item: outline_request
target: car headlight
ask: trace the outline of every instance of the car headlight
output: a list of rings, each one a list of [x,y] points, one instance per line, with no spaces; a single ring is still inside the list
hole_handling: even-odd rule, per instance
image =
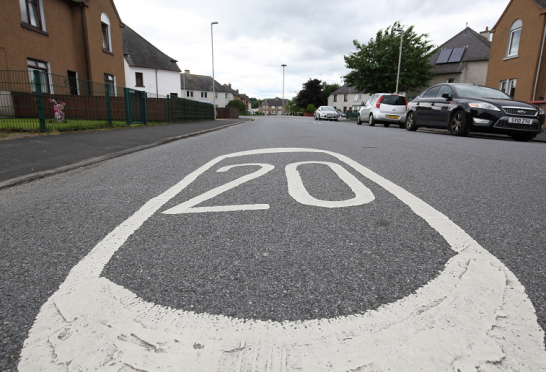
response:
[[[539,108],[539,115],[543,115],[544,114],[544,110],[543,109],[539,107],[538,110]]]
[[[500,111],[500,109],[494,105],[488,103],[482,102],[478,102],[480,103],[469,103],[469,105],[470,107],[483,109],[496,111]]]

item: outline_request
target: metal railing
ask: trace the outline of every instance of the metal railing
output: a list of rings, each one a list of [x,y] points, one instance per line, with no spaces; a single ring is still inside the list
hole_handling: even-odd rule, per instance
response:
[[[58,131],[120,127],[138,124],[142,125],[175,122],[184,122],[202,120],[210,120],[214,118],[214,111],[212,105],[174,97],[157,95],[122,87],[59,75],[52,74],[37,70],[29,71],[0,70],[0,131]]]
[[[346,119],[349,120],[356,120],[358,117],[359,112],[356,110],[349,110],[345,112],[346,116]]]

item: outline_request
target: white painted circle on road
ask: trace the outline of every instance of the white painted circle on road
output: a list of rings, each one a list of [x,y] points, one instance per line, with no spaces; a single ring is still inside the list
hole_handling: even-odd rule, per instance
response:
[[[413,195],[344,155],[316,149],[276,148],[240,152],[221,156],[209,162],[157,197],[152,199],[104,238],[88,255],[73,268],[61,286],[41,308],[22,350],[19,371],[141,370],[182,371],[388,371],[406,371],[545,370],[544,332],[538,325],[534,309],[518,279],[499,261],[444,215]],[[130,291],[100,276],[103,269],[115,253],[142,224],[201,174],[224,159],[254,155],[279,153],[320,153],[330,155],[390,192],[438,232],[457,254],[447,262],[441,274],[411,295],[363,314],[331,319],[279,323],[270,321],[244,320],[178,310],[144,301]],[[213,196],[202,194],[208,197],[181,208],[182,212]],[[363,188],[360,201],[370,197]],[[345,174],[341,178],[356,192]],[[253,164],[262,166],[258,172],[268,171],[263,164]],[[295,198],[306,199],[301,192]],[[258,203],[256,209],[268,209]]]

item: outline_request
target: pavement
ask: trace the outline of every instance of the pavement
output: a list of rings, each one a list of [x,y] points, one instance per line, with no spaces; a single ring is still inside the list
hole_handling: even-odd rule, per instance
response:
[[[235,119],[214,120],[179,124],[170,124],[94,131],[74,132],[63,134],[6,134],[0,135],[0,157],[2,161],[0,168],[0,189],[10,187],[54,174],[89,165],[109,159],[139,151],[192,136],[224,128],[253,120],[252,118],[239,118]]]

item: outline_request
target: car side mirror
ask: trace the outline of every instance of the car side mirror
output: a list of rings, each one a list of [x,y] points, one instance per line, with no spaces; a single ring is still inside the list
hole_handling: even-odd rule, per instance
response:
[[[446,99],[450,99],[451,98],[450,94],[446,92],[447,93],[444,93],[443,92],[442,97]]]

